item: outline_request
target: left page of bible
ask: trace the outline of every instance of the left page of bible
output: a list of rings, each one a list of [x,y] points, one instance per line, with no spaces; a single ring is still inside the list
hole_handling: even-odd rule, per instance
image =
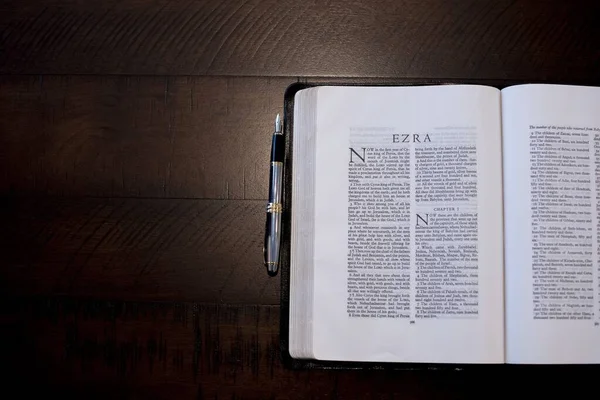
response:
[[[315,358],[326,360],[449,363],[504,363],[502,175],[500,92],[493,87],[456,85],[412,87],[321,87],[317,95],[315,182],[313,345]]]

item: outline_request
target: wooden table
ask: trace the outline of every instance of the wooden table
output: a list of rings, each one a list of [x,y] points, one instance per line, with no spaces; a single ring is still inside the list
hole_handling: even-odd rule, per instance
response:
[[[413,398],[482,398],[492,393],[514,394],[516,382],[531,382],[529,370],[481,369],[470,371],[289,371],[279,360],[279,278],[268,278],[261,263],[268,159],[273,116],[281,111],[284,88],[300,80],[332,80],[358,77],[377,82],[398,78],[520,80],[597,84],[600,77],[600,3],[592,1],[424,0],[301,1],[283,0],[194,1],[190,0],[5,0],[0,3],[0,139],[1,265],[0,364],[5,388],[14,385],[25,395],[63,394],[68,397],[169,398]],[[580,388],[586,384],[568,385],[570,369],[550,369],[535,391]]]

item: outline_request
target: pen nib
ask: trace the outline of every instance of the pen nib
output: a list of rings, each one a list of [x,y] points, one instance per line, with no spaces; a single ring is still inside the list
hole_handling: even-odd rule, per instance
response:
[[[275,133],[281,133],[282,131],[282,126],[281,121],[280,114],[277,114],[275,121]]]

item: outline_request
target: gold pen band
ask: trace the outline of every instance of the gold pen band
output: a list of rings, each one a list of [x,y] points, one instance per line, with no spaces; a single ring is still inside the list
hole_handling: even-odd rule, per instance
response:
[[[268,203],[267,208],[267,213],[281,213],[283,210],[282,204],[280,203]]]
[[[283,167],[283,162],[279,161],[271,161],[271,165],[274,166],[278,166]]]

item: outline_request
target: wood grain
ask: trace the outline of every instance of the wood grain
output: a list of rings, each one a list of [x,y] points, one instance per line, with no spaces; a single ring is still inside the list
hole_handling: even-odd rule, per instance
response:
[[[273,117],[283,106],[283,92],[294,79],[226,78],[112,77],[0,76],[0,191],[19,194],[84,195],[95,196],[242,199],[264,199],[268,191],[268,163]]]
[[[90,296],[100,299],[159,300],[178,300],[258,304],[279,304],[279,279],[268,278],[262,263],[265,205],[263,201],[181,200],[34,197],[28,198],[2,197],[0,215],[3,222],[0,238],[3,266],[0,270],[0,293],[20,295],[59,294],[74,296]]]
[[[331,398],[386,398],[396,395],[413,398],[464,398],[467,387],[465,373],[441,372],[425,375],[412,371],[292,371],[284,368],[280,361],[279,338],[279,306],[213,305],[193,303],[132,302],[40,297],[36,298],[8,298],[0,307],[3,316],[0,325],[5,333],[4,343],[12,343],[4,351],[0,364],[19,382],[30,376],[36,376],[36,386],[52,385],[54,391],[70,394],[94,395],[98,389],[103,396],[118,393],[131,398],[208,398],[212,399]],[[433,374],[437,380],[436,386],[426,384]]]
[[[5,0],[0,5],[0,73],[21,74],[148,74],[183,75],[330,76],[413,77],[552,80],[597,80],[600,61],[600,30],[596,17],[600,12],[600,3],[593,1],[532,0],[528,1],[496,0],[474,0],[462,1],[422,0],[320,1],[266,0],[228,1],[161,0],[151,2],[140,0],[111,0],[100,2],[69,0]]]

